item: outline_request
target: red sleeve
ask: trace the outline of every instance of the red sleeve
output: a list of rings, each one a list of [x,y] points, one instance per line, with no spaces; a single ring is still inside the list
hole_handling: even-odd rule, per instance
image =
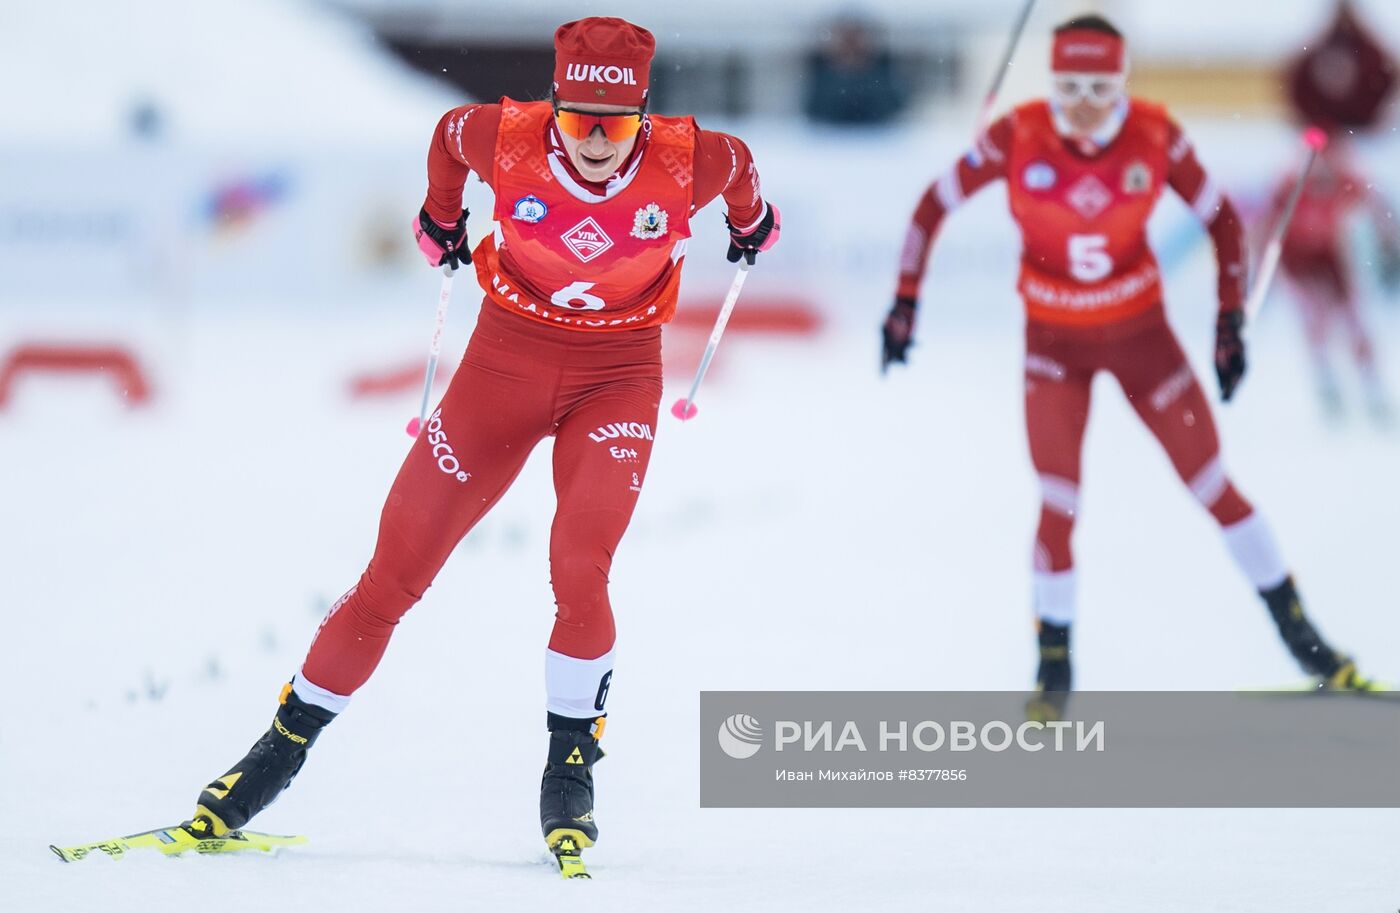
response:
[[[994,121],[978,139],[971,150],[943,175],[930,184],[918,203],[901,251],[896,297],[917,300],[933,241],[944,217],[969,197],[993,181],[1006,176],[1007,162],[1014,134],[1013,113]]]
[[[1196,157],[1193,146],[1178,125],[1169,123],[1168,184],[1195,212],[1206,227],[1212,239],[1218,266],[1217,290],[1221,313],[1241,310],[1245,294],[1248,269],[1243,225],[1233,205],[1210,178]]]
[[[693,211],[698,211],[718,196],[723,195],[730,224],[741,231],[752,226],[763,215],[765,207],[761,194],[759,176],[748,147],[738,138],[720,132],[696,130],[695,141]]]
[[[427,162],[428,190],[424,206],[432,218],[442,223],[456,223],[462,209],[462,193],[469,173],[474,170],[482,180],[490,185],[492,179],[494,151],[501,113],[499,104],[471,104],[452,109],[443,116],[438,123],[429,147]]]

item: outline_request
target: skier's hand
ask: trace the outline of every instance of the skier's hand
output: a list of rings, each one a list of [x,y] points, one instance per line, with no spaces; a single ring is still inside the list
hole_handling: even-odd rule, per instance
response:
[[[462,263],[471,263],[471,256],[466,234],[466,221],[469,213],[465,208],[456,223],[444,224],[431,217],[424,207],[413,224],[414,235],[419,248],[429,264],[436,267],[448,264],[455,270]]]
[[[1246,370],[1246,358],[1245,345],[1240,333],[1246,317],[1241,309],[1221,312],[1216,324],[1215,367],[1223,399],[1226,403],[1231,400]]]
[[[910,298],[897,297],[893,306],[882,326],[882,346],[881,373],[885,373],[892,362],[907,363],[907,352],[911,345],[915,323],[916,301]]]
[[[767,251],[777,243],[780,232],[780,214],[776,206],[765,202],[765,210],[763,215],[757,222],[741,231],[737,230],[726,215],[725,220],[730,232],[730,242],[726,256],[729,263],[737,263],[742,256],[748,265],[754,265],[757,252]]]

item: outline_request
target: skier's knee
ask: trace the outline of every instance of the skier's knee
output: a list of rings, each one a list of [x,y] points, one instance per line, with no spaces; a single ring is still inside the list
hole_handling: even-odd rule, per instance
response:
[[[1043,571],[1060,571],[1072,565],[1070,542],[1078,507],[1079,490],[1077,482],[1063,477],[1042,473],[1040,477],[1042,498],[1042,503],[1035,544],[1034,564],[1037,569]]]
[[[567,612],[581,617],[607,605],[607,590],[610,556],[599,551],[594,553],[580,553],[556,554],[551,557],[551,582],[561,613]]]
[[[431,581],[431,577],[427,577],[410,569],[393,566],[380,566],[372,563],[362,577],[356,594],[359,598],[351,599],[346,607],[354,612],[357,619],[372,627],[393,626],[421,599]]]
[[[614,635],[614,626],[607,588],[611,554],[599,545],[557,548],[551,558],[551,575],[556,604],[556,621],[551,647],[572,656],[588,656],[602,653],[611,647]]]
[[[1222,526],[1229,526],[1243,519],[1252,512],[1252,507],[1231,483],[1218,454],[1213,456],[1198,470],[1186,476],[1186,482],[1192,493]]]

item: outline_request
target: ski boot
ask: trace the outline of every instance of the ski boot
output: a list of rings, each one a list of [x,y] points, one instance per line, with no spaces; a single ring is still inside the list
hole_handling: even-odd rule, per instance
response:
[[[581,860],[581,850],[594,844],[599,834],[593,814],[594,790],[591,766],[604,755],[598,744],[607,718],[575,719],[549,713],[548,718],[550,737],[547,760],[542,778],[540,802],[541,827],[546,842],[557,861],[564,877],[588,877]]]
[[[1317,690],[1352,691],[1369,691],[1376,687],[1375,683],[1361,676],[1351,658],[1336,651],[1325,642],[1306,616],[1292,578],[1288,577],[1275,588],[1260,591],[1283,640],[1293,656],[1306,672],[1318,678]]]
[[[277,711],[270,728],[253,746],[246,756],[224,775],[207,785],[198,797],[194,818],[184,826],[196,837],[221,837],[242,827],[259,812],[274,801],[291,782],[304,764],[308,750],[314,743],[322,730],[337,714],[300,700],[287,684],[283,689]]]
[[[1063,718],[1072,684],[1072,673],[1070,659],[1070,626],[1057,624],[1040,618],[1038,623],[1039,663],[1036,680],[1036,694],[1027,701],[1025,709],[1028,720],[1043,723]]]

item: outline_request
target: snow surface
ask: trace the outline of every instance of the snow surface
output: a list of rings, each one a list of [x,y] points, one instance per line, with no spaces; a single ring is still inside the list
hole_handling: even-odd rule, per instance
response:
[[[45,849],[180,821],[204,783],[227,768],[266,727],[279,686],[296,668],[325,607],[355,580],[370,552],[382,497],[409,443],[401,430],[418,397],[352,404],[343,380],[366,365],[415,359],[425,344],[438,278],[428,269],[374,305],[286,301],[269,280],[265,298],[131,320],[130,333],[154,362],[159,399],[149,411],[125,411],[94,381],[27,381],[0,422],[6,658],[0,665],[0,911],[114,911],[196,907],[321,911],[654,910],[1299,911],[1391,910],[1400,898],[1396,810],[699,810],[697,698],[701,689],[1024,689],[1033,671],[1028,564],[1037,499],[1021,426],[1019,313],[1011,291],[1015,238],[996,192],[956,215],[932,270],[913,365],[882,380],[876,369],[876,326],[888,304],[899,235],[921,181],[944,167],[956,138],[893,135],[839,141],[795,129],[746,130],[785,218],[783,242],[748,281],[746,300],[799,288],[828,314],[827,332],[813,341],[726,339],[692,424],[662,418],[646,491],[612,574],[620,641],[605,759],[598,768],[601,843],[588,854],[593,883],[562,884],[547,863],[537,828],[537,785],[544,751],[542,653],[552,619],[545,550],[553,502],[546,445],[405,621],[375,678],[323,738],[293,790],[256,820],[260,830],[309,834],[310,844],[274,858],[93,859],[65,868]],[[1227,689],[1296,675],[1261,605],[1232,567],[1216,532],[1110,382],[1101,380],[1088,437],[1083,517],[1076,541],[1083,591],[1076,641],[1078,684],[1087,689]],[[1231,472],[1274,524],[1321,629],[1381,677],[1400,677],[1400,624],[1394,578],[1400,438],[1358,422],[1330,428],[1317,418],[1297,330],[1279,299],[1251,336],[1253,364],[1238,402],[1218,411]],[[1203,252],[1183,257],[1169,279],[1170,312],[1203,378],[1207,376],[1213,264]],[[1286,158],[1275,130],[1227,126],[1198,133],[1205,159],[1248,181]],[[927,165],[877,169],[883,188],[816,191],[826,174],[877,147]],[[724,287],[720,218],[710,212],[691,246],[692,291]],[[468,293],[455,300],[445,346],[460,353],[477,306]],[[1400,323],[1393,308],[1377,314],[1386,349],[1400,353]],[[665,403],[683,392],[694,363],[671,364]],[[114,322],[78,302],[47,320]],[[4,331],[39,317],[8,306]]]

